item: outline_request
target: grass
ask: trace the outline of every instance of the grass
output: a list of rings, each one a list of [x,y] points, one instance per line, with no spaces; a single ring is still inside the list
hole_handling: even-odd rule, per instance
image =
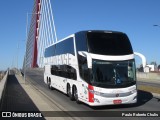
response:
[[[160,87],[147,86],[145,85],[146,86],[142,85],[138,85],[138,89],[141,90],[153,93],[157,93],[160,94]]]

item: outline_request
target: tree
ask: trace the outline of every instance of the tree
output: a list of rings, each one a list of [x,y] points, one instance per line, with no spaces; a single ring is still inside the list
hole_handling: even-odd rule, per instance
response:
[[[155,66],[156,68],[157,66],[157,65],[156,61],[152,61],[150,64]]]

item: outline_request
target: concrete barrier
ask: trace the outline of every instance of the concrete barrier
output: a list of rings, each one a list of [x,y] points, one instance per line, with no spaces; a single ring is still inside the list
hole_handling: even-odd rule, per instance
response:
[[[0,106],[2,102],[2,100],[3,94],[5,90],[7,78],[8,78],[9,71],[7,71],[5,75],[1,81],[0,82]]]
[[[137,78],[140,79],[149,79],[160,80],[160,73],[149,73],[137,72]]]

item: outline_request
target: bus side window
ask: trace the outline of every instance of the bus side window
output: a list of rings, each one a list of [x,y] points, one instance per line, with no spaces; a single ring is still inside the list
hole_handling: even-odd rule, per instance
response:
[[[76,69],[73,68],[73,67],[66,65],[52,65],[51,68],[51,74],[54,75],[61,77],[64,77],[70,79],[77,80],[77,76]]]

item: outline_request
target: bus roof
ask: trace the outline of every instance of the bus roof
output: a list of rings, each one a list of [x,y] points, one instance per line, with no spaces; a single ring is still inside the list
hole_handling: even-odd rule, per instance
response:
[[[46,47],[47,48],[62,41],[63,41],[68,38],[73,37],[77,34],[82,33],[87,34],[85,33],[91,32],[104,33],[115,33],[126,34],[124,33],[119,31],[105,30],[83,30],[78,32],[77,32],[66,37],[62,39],[61,39],[54,43]]]
[[[87,33],[90,32],[94,32],[107,33],[120,33],[125,34],[122,32],[118,31],[106,30],[83,30],[85,31],[80,31],[75,33],[75,34],[81,32]]]

